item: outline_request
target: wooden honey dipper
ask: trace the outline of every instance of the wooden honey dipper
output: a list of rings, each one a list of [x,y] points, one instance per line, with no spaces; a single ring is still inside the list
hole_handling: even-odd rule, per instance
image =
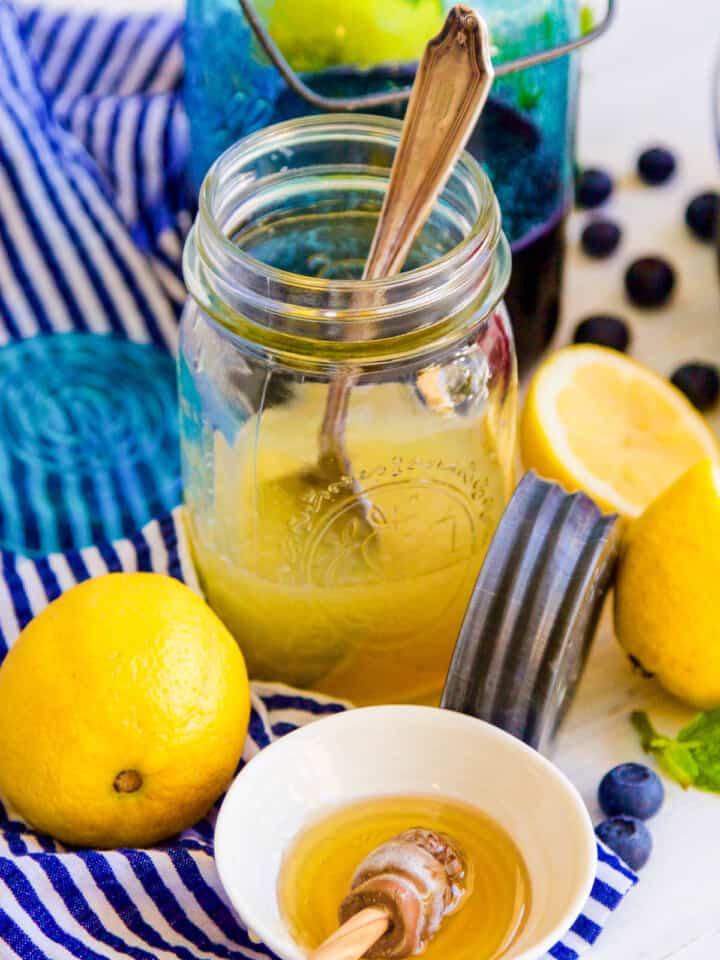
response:
[[[466,892],[467,872],[465,858],[456,843],[445,834],[419,827],[408,830],[373,850],[359,865],[352,878],[351,889],[340,905],[339,915],[342,925],[311,953],[309,960],[357,960],[361,957],[403,958],[421,952],[439,929],[444,919],[461,905]]]

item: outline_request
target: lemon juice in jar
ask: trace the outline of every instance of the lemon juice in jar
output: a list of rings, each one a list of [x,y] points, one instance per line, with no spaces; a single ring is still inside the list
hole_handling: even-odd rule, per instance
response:
[[[469,156],[462,159],[400,276],[370,284],[358,282],[388,177],[400,124],[378,118],[335,116],[293,121],[252,136],[227,152],[206,178],[199,216],[186,252],[186,276],[192,295],[181,330],[180,382],[185,490],[194,554],[207,597],[239,641],[253,677],[311,687],[361,703],[434,699],[440,690],[474,581],[510,491],[516,388],[513,344],[501,299],[510,266],[489,181]],[[324,485],[312,479],[329,382],[343,369],[354,372],[344,438],[349,469]]]

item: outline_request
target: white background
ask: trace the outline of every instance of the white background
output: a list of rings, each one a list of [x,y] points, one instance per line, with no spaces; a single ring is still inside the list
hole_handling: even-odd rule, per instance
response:
[[[621,252],[605,265],[590,261],[577,250],[576,238],[588,215],[576,214],[572,217],[563,327],[555,342],[566,342],[576,321],[589,312],[614,310],[632,319],[634,335],[633,354],[667,374],[685,359],[697,357],[720,361],[720,288],[712,250],[689,237],[682,221],[685,204],[696,192],[720,183],[720,167],[711,128],[711,80],[715,55],[720,52],[720,0],[619,0],[619,16],[610,33],[582,55],[582,85],[578,147],[580,162],[605,167],[615,176],[619,188],[608,209],[625,228]],[[715,960],[720,957],[720,797],[682,791],[668,783],[668,802],[652,825],[656,850],[639,883],[591,952],[592,960]],[[674,731],[691,715],[662,695],[652,683],[635,677],[616,647],[607,619],[598,635],[579,698],[559,740],[555,759],[578,785],[594,814],[597,782],[606,769],[620,761],[642,757],[627,719],[632,708],[647,707],[660,728]],[[661,311],[634,314],[622,296],[622,269],[631,257],[654,251],[669,257],[678,270],[679,284],[672,305]],[[633,174],[635,157],[641,148],[659,141],[677,150],[681,169],[672,184],[662,188],[642,188]],[[113,8],[147,10],[158,7],[181,9],[177,0],[118,0]],[[74,0],[77,6],[98,7],[92,0]]]
[[[611,310],[632,318],[634,355],[668,374],[682,361],[696,357],[720,361],[720,287],[713,251],[690,237],[682,221],[686,201],[701,189],[720,186],[720,163],[711,125],[711,86],[715,57],[720,54],[720,3],[716,0],[619,0],[619,16],[610,33],[584,54],[578,147],[581,163],[606,166],[621,186],[608,209],[624,227],[624,241],[620,253],[600,266],[582,255],[575,240],[588,215],[576,214],[572,217],[563,328],[557,342],[565,342],[578,319],[595,310]],[[591,952],[592,960],[713,960],[720,957],[720,796],[704,795],[667,784],[667,804],[651,825],[656,850],[640,881]],[[613,640],[607,620],[599,633],[578,700],[560,739],[556,759],[579,787],[594,814],[596,783],[606,768],[626,759],[643,759],[627,717],[632,708],[647,707],[659,727],[674,733],[691,715],[662,695],[652,682],[634,677]],[[678,269],[679,284],[671,306],[661,311],[632,312],[622,294],[622,270],[631,257],[655,251],[667,256]],[[677,151],[681,169],[672,184],[661,188],[641,187],[633,173],[637,151],[659,140]]]

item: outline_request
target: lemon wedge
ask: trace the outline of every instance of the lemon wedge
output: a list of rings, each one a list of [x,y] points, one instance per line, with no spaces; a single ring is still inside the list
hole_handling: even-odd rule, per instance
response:
[[[671,693],[695,708],[708,709],[720,706],[720,594],[717,588],[720,577],[720,553],[716,547],[720,538],[720,467],[711,461],[703,460],[690,469],[656,500],[630,528],[619,564],[616,581],[614,617],[617,639],[631,658]]]
[[[584,490],[603,508],[631,519],[639,516],[645,508],[683,473],[703,457],[717,462],[719,454],[716,438],[700,414],[678,389],[652,370],[612,349],[589,345],[579,345],[561,349],[550,356],[535,373],[529,387],[520,423],[520,447],[524,466],[573,490]]]

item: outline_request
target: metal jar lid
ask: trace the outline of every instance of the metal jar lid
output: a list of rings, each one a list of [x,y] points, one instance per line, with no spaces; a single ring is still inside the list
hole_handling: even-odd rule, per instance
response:
[[[500,521],[477,580],[455,648],[440,706],[473,715],[504,729],[539,750],[546,749],[565,714],[578,685],[617,558],[621,533],[619,517],[604,515],[589,497],[581,493],[571,494],[531,472],[524,475]]]

